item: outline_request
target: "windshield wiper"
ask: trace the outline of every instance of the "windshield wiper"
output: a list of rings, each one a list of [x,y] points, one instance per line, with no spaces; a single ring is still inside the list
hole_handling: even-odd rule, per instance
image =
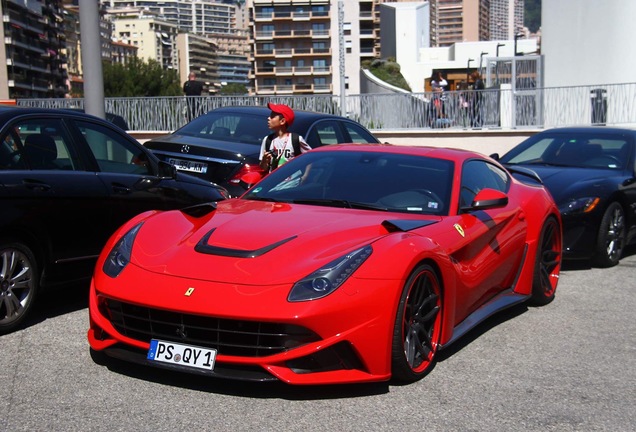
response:
[[[372,204],[358,202],[345,200],[341,199],[296,199],[291,202],[298,204],[311,204],[338,207],[356,209],[366,209],[373,210],[388,211],[388,208]]]

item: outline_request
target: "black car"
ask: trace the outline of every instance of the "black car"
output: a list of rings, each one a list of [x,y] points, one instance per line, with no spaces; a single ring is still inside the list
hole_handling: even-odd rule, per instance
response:
[[[271,111],[264,107],[236,106],[215,109],[193,120],[170,135],[156,138],[145,143],[159,158],[176,166],[178,170],[185,171],[225,187],[232,196],[238,196],[245,192],[246,186],[241,180],[245,174],[252,172],[263,173],[259,166],[259,155],[263,138],[272,132],[268,129],[267,118]],[[312,148],[339,143],[375,143],[379,142],[368,130],[355,121],[339,116],[306,111],[294,110],[295,119],[288,131],[300,134]]]
[[[608,127],[574,127],[550,129],[536,134],[520,143],[499,159],[505,165],[527,167],[537,173],[554,198],[561,212],[563,221],[563,248],[564,258],[575,259],[591,259],[593,264],[600,267],[609,267],[617,264],[626,245],[636,239],[636,165],[635,156],[636,130]]]
[[[152,153],[123,131],[111,123],[89,115],[67,110],[51,110],[30,108],[0,107],[0,197],[2,204],[0,215],[0,334],[15,329],[26,316],[41,288],[89,278],[98,255],[111,234],[123,223],[138,213],[153,209],[163,210],[179,208],[227,198],[227,190],[187,174],[177,173],[174,167],[157,159]]]

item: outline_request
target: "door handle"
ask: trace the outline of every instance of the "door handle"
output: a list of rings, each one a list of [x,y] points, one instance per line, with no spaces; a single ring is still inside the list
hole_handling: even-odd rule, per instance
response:
[[[129,194],[131,193],[131,189],[130,188],[125,186],[126,185],[112,183],[112,191],[118,194]]]
[[[38,180],[28,179],[23,179],[23,183],[27,189],[41,191],[45,192],[51,190],[51,185],[45,183]]]

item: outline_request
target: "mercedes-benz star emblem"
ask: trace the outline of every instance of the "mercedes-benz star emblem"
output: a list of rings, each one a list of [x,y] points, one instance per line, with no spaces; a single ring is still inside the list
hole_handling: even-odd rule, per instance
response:
[[[181,148],[181,152],[184,153],[189,153],[190,147],[189,149],[189,145],[183,145]]]

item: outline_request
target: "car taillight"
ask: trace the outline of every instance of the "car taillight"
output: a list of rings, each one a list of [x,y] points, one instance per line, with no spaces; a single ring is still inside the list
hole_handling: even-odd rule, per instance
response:
[[[255,165],[248,164],[244,164],[241,168],[228,182],[234,184],[239,184],[242,182],[245,175],[250,174],[250,177],[252,177],[254,172],[260,175],[260,179],[268,173],[259,166],[260,165],[254,164]]]

